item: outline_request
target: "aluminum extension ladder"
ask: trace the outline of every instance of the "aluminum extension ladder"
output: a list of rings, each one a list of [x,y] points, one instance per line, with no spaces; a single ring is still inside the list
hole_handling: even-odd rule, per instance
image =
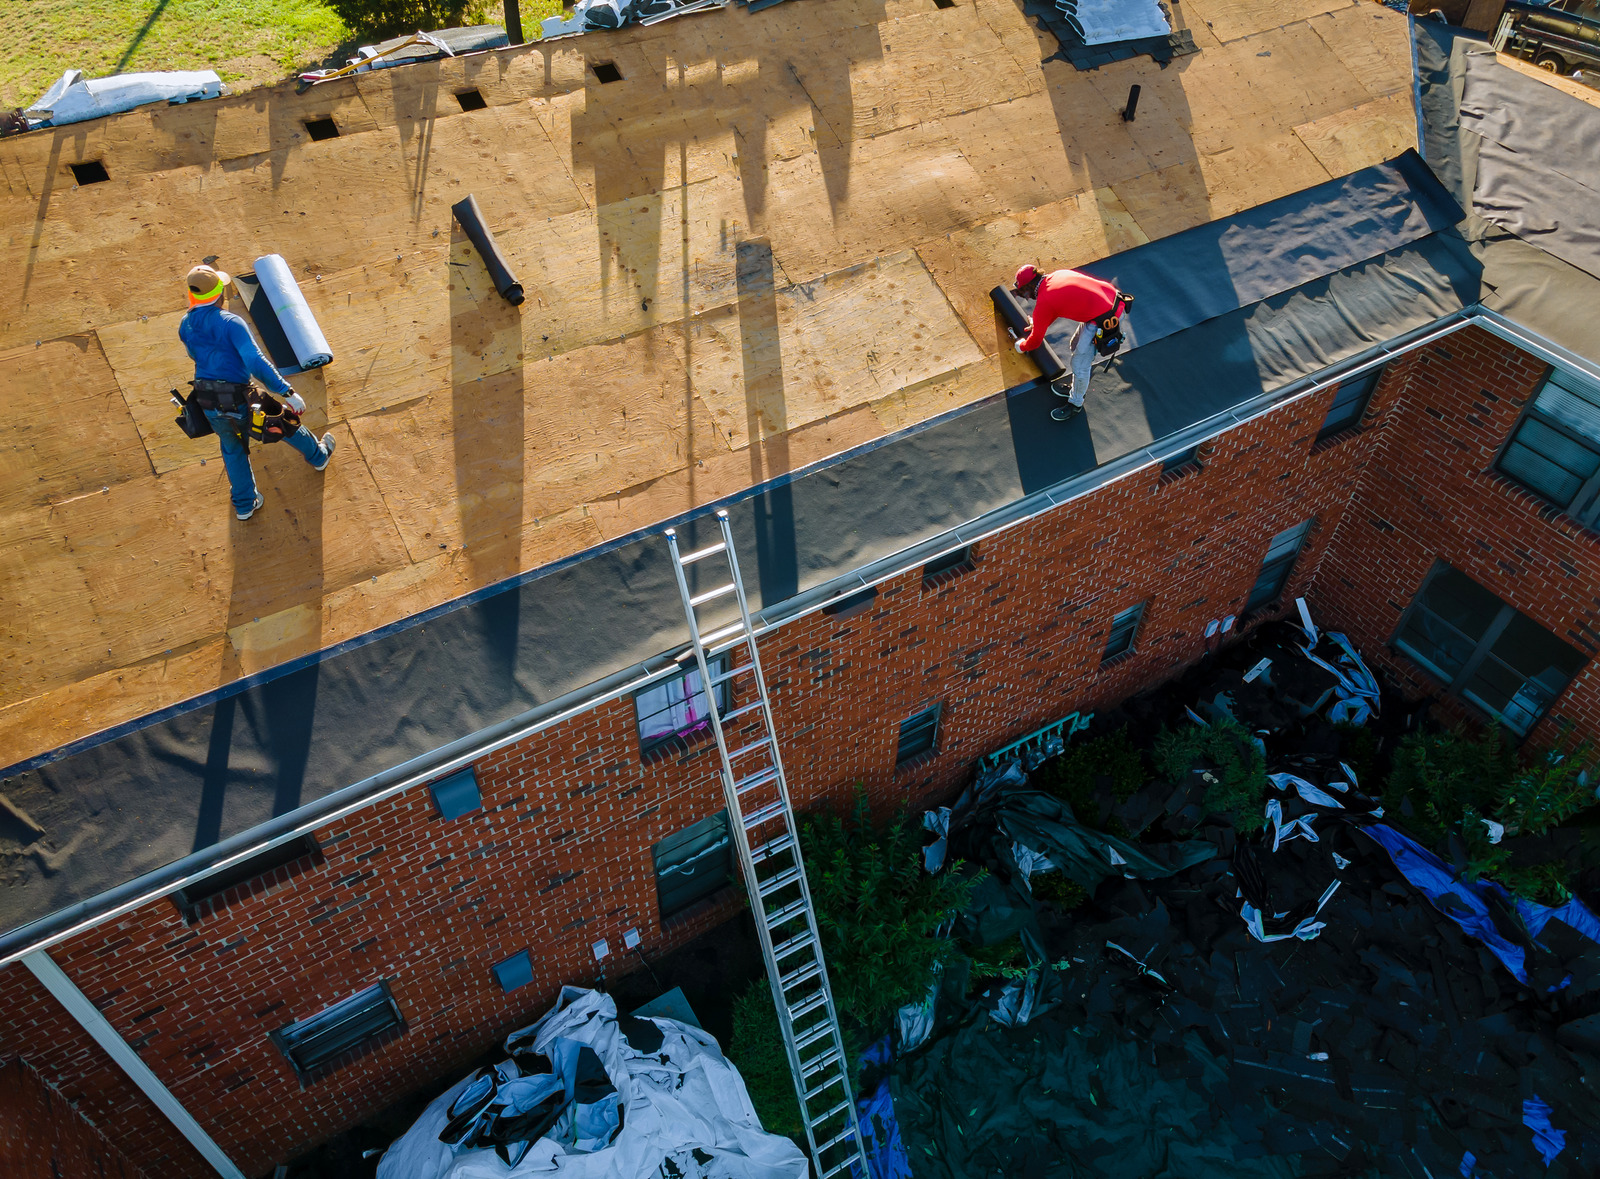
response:
[[[854,1107],[850,1070],[832,996],[769,701],[726,510],[716,512],[722,540],[692,552],[682,553],[675,528],[665,530],[721,764],[721,775],[733,835],[749,894],[817,1179],[828,1179],[858,1166],[857,1179],[868,1179],[869,1172]],[[718,556],[725,557],[730,580],[691,594],[687,567]],[[732,596],[738,607],[738,620],[702,634],[699,609]],[[744,688],[745,701],[723,713],[718,705],[718,690],[724,683]],[[726,653],[728,668],[712,676],[711,659]]]

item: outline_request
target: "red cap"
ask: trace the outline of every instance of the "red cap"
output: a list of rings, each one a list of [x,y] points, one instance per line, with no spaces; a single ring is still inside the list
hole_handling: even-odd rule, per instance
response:
[[[1025,264],[1017,271],[1014,286],[1020,289],[1035,279],[1039,273],[1036,267],[1031,264]]]

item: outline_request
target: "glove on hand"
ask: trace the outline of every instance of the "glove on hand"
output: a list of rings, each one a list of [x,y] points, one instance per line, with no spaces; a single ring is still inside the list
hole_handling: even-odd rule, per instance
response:
[[[1023,351],[1022,345],[1023,341],[1019,339],[1014,342],[1014,350],[1021,355]]]
[[[303,398],[298,393],[290,392],[281,398],[296,414],[303,414],[306,409],[306,403]]]

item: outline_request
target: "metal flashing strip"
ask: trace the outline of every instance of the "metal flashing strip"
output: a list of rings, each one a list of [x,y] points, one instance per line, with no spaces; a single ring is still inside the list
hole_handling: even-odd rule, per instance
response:
[[[676,657],[689,648],[686,643],[507,720],[332,793],[308,805],[125,884],[0,935],[0,967],[162,897],[188,883],[475,762],[493,752],[680,672]],[[1476,323],[1514,343],[1593,373],[1594,368],[1553,345],[1524,335],[1500,317],[1473,304],[1275,390],[1267,392],[1094,469],[1021,498],[955,528],[805,591],[753,615],[756,638],[816,613],[834,599],[898,578],[945,554],[995,536],[1269,413]],[[749,490],[630,535],[629,540],[714,513],[719,508],[748,499],[808,471],[878,447],[993,402],[1002,392]]]
[[[40,948],[26,954],[21,960],[41,983],[100,1046],[218,1174],[226,1179],[245,1179],[244,1175],[161,1081],[50,956]]]

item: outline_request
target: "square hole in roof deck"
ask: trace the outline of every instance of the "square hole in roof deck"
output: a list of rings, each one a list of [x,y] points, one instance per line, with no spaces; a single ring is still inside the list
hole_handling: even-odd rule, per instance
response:
[[[305,121],[305,128],[313,141],[319,141],[340,137],[340,132],[334,120],[330,117]]]
[[[109,180],[109,175],[102,161],[97,160],[69,165],[75,178],[76,183],[80,186]]]
[[[455,96],[463,111],[472,111],[486,108],[487,103],[478,89],[474,88],[457,93]]]
[[[956,6],[956,0],[935,0],[936,7],[942,9],[948,9]]]
[[[603,84],[622,80],[622,75],[619,68],[612,62],[594,63],[592,67],[598,80]]]

